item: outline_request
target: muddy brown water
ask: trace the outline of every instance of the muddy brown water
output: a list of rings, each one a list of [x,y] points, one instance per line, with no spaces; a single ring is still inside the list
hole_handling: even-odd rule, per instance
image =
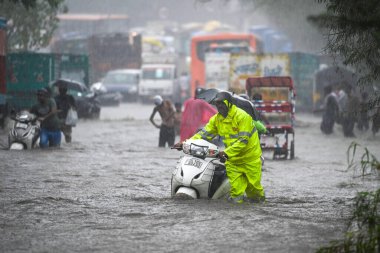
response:
[[[379,187],[378,177],[356,177],[353,170],[347,170],[346,151],[351,141],[355,140],[380,158],[380,136],[373,138],[369,133],[359,134],[357,139],[345,139],[338,125],[331,136],[325,137],[319,130],[320,118],[312,115],[297,115],[295,151],[297,157],[293,160],[277,161],[266,159],[263,171],[262,183],[266,191],[267,203],[234,205],[222,200],[175,200],[170,197],[170,185],[171,173],[181,153],[167,148],[158,148],[158,130],[151,125],[148,119],[153,106],[137,104],[123,104],[119,107],[104,107],[99,121],[81,120],[73,132],[73,144],[64,144],[58,149],[18,151],[0,150],[0,252],[236,252],[313,252],[330,241],[341,237],[351,210],[352,200],[358,191],[374,190]],[[0,145],[6,147],[6,131],[1,131]]]

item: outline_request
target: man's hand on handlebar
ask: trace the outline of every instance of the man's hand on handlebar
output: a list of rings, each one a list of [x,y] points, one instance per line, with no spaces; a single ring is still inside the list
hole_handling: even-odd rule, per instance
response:
[[[180,142],[175,144],[174,145],[172,148],[172,149],[176,149],[180,151],[181,149],[182,151],[183,144],[184,143]]]
[[[224,151],[220,151],[218,155],[221,162],[225,162],[228,158],[228,156]]]

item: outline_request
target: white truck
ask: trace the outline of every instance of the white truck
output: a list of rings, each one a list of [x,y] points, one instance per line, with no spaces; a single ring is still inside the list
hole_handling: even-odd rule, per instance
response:
[[[139,94],[140,100],[144,102],[149,101],[156,95],[160,95],[164,98],[173,99],[176,81],[176,68],[175,64],[153,63],[149,63],[147,64],[143,64],[141,68],[142,74],[139,86]]]
[[[140,101],[145,102],[151,101],[154,96],[159,95],[165,98],[173,100],[175,92],[175,87],[177,83],[177,77],[175,61],[175,54],[149,54],[149,53],[143,56],[143,63],[141,67],[141,77],[139,85],[139,95]]]

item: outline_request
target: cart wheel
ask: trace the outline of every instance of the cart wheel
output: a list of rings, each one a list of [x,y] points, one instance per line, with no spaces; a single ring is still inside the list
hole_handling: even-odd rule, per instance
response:
[[[273,155],[272,159],[275,160],[276,160],[277,156],[277,154],[276,150],[273,151]]]
[[[290,159],[294,159],[295,155],[295,152],[294,141],[291,141],[290,148]]]

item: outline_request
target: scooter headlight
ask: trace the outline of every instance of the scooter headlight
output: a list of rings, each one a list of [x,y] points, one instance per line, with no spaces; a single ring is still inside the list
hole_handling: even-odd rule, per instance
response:
[[[192,155],[196,157],[206,157],[208,153],[208,147],[204,146],[197,145],[193,143],[188,146],[190,147],[186,147],[187,149],[188,154]]]
[[[189,144],[190,143],[183,143],[183,144],[182,148],[184,153],[189,154],[196,157],[200,157],[203,158],[209,155],[209,149],[207,146],[203,146],[197,145],[193,143]]]
[[[192,144],[190,149],[191,149],[192,156],[193,155],[199,157],[205,157],[208,153],[208,147],[195,145],[196,144]]]

